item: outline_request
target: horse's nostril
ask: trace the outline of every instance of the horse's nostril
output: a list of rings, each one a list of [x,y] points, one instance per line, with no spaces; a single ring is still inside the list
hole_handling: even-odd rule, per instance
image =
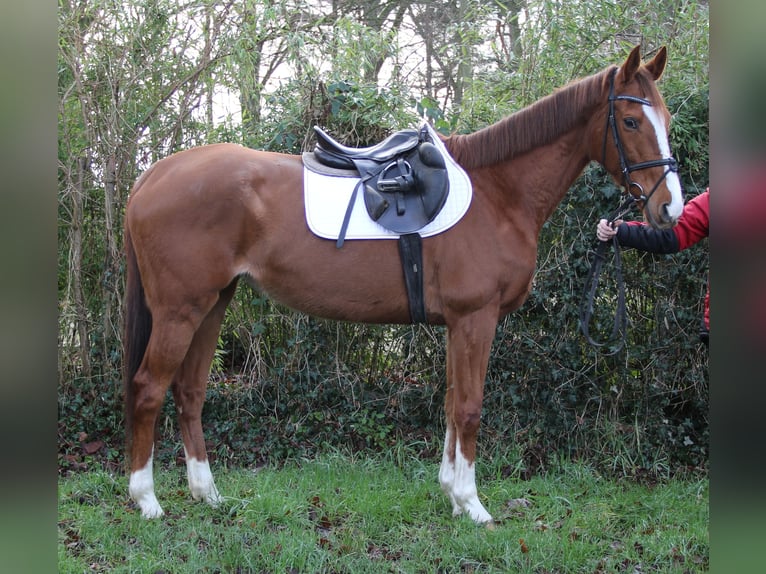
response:
[[[660,209],[660,216],[663,222],[669,223],[673,221],[673,219],[669,212],[669,208],[670,204],[668,203],[663,203]]]

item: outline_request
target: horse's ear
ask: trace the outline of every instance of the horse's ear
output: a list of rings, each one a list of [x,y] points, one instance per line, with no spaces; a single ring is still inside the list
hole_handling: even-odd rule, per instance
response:
[[[667,62],[667,50],[665,46],[662,46],[652,60],[646,64],[646,67],[656,82],[661,77]]]
[[[631,51],[626,60],[623,64],[620,70],[621,79],[625,84],[631,81],[638,69],[641,63],[640,45],[636,45]]]

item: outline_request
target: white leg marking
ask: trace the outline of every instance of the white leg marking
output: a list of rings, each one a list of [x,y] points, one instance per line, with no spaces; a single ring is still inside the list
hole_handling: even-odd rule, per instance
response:
[[[466,512],[475,522],[480,524],[492,522],[492,518],[479,500],[477,490],[475,479],[475,465],[467,461],[461,452],[459,438],[456,442],[455,457],[455,473],[452,491],[454,498],[462,511]]]
[[[648,117],[655,130],[656,135],[661,157],[665,159],[672,157],[668,137],[668,128],[654,108],[644,105],[643,109],[646,117]],[[668,207],[668,214],[675,219],[679,218],[683,210],[683,201],[682,190],[678,174],[674,172],[669,172],[666,178],[666,184],[671,194],[672,199]]]
[[[475,480],[475,465],[467,461],[461,452],[459,440],[456,440],[454,461],[450,463],[450,458],[448,454],[448,449],[451,438],[451,430],[448,429],[445,438],[443,457],[439,473],[439,481],[442,489],[449,498],[453,509],[453,516],[457,516],[465,512],[476,522],[481,524],[492,522],[492,517],[486,510],[479,500]]]
[[[459,515],[462,511],[453,494],[453,488],[455,480],[455,466],[454,462],[450,462],[450,458],[448,454],[448,450],[451,437],[450,429],[448,428],[445,438],[443,456],[439,473],[439,482],[444,493],[449,497],[453,510],[453,516]]]
[[[164,513],[154,493],[153,470],[153,450],[152,454],[143,468],[131,473],[129,481],[129,493],[132,499],[137,503],[141,510],[143,518],[156,518],[162,516]]]
[[[217,507],[221,501],[221,497],[215,485],[213,477],[208,460],[200,461],[193,457],[189,457],[185,447],[184,449],[186,458],[188,484],[194,500],[203,500],[213,507]]]

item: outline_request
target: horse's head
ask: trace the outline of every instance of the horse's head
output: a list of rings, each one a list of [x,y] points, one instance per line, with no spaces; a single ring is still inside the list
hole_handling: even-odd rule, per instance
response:
[[[683,209],[683,197],[676,160],[672,157],[668,138],[670,114],[655,83],[662,76],[667,60],[666,47],[661,48],[652,60],[642,65],[639,46],[635,46],[621,67],[610,69],[607,75],[605,89],[609,95],[604,106],[604,116],[597,114],[600,120],[597,132],[602,140],[599,159],[618,184],[622,185],[641,208],[648,223],[654,228],[668,228],[676,223]]]

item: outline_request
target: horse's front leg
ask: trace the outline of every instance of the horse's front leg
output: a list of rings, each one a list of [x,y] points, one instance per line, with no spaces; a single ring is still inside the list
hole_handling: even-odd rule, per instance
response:
[[[467,316],[461,317],[448,324],[447,335],[447,389],[445,402],[446,430],[444,453],[439,474],[440,485],[451,501],[454,515],[467,514],[477,523],[492,523],[492,518],[479,500],[475,477],[476,444],[480,423],[483,395],[484,380],[486,375],[490,350],[497,322],[497,315],[495,311],[487,309]]]

